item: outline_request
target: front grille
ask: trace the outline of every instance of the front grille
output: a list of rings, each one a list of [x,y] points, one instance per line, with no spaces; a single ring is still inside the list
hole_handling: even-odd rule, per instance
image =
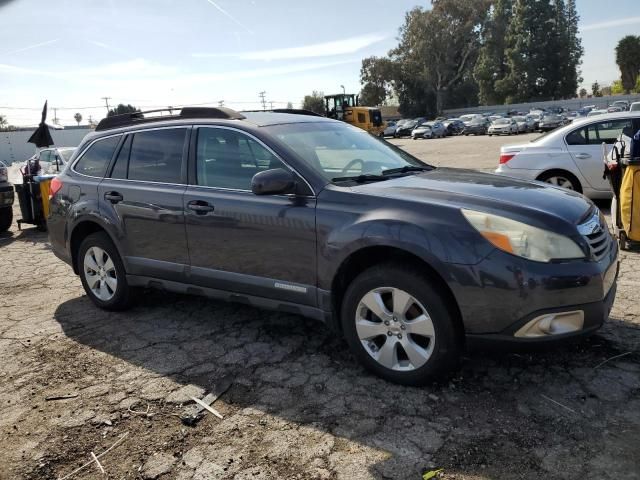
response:
[[[584,237],[588,243],[593,257],[597,261],[598,261],[605,257],[609,251],[611,244],[612,238],[607,225],[601,218],[600,212],[596,209],[585,222],[578,225],[578,230]]]
[[[605,257],[609,250],[610,246],[611,236],[608,230],[605,225],[605,227],[594,233],[585,236],[589,245],[594,258],[598,261]]]

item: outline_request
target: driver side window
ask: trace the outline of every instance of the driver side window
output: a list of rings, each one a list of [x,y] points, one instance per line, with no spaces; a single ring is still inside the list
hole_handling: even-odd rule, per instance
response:
[[[235,130],[211,127],[201,127],[198,132],[196,156],[197,172],[197,185],[238,190],[251,190],[251,180],[256,173],[266,170],[278,168],[290,169],[265,147],[247,135]]]

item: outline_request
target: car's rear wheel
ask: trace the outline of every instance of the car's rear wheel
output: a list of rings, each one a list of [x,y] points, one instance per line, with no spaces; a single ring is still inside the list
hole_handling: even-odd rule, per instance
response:
[[[84,289],[88,296],[98,307],[108,310],[123,310],[130,305],[131,291],[127,281],[124,266],[115,246],[107,234],[103,232],[97,232],[86,237],[81,244],[76,259],[78,269]]]
[[[0,208],[0,233],[7,231],[10,227],[12,223],[13,219],[13,211],[11,207],[6,208]]]
[[[342,327],[347,341],[358,360],[367,368],[387,380],[404,385],[421,385],[452,369],[457,364],[460,344],[453,316],[443,300],[443,296],[427,277],[395,264],[385,264],[367,269],[354,279],[348,288],[343,301],[341,312]]]
[[[563,171],[552,171],[542,174],[537,180],[548,183],[552,185],[564,188],[582,193],[582,189],[581,185],[579,181],[574,175],[569,172]]]

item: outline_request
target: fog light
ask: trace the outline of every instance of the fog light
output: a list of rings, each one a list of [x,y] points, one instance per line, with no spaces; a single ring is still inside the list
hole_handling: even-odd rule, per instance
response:
[[[531,320],[517,331],[514,335],[515,337],[528,338],[556,335],[564,334],[581,330],[584,324],[584,311],[579,311],[561,312],[542,315]]]

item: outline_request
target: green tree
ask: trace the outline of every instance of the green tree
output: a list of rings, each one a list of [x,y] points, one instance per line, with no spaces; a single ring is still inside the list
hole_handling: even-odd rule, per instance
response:
[[[109,110],[107,116],[109,117],[115,115],[119,115],[121,114],[138,112],[141,111],[137,108],[129,104],[125,105],[126,104],[118,104],[116,108],[112,109]]]
[[[314,90],[311,95],[306,95],[302,102],[302,109],[311,111],[320,114],[324,115],[325,113],[324,93],[319,91]]]
[[[615,48],[616,58],[616,62],[621,72],[621,79],[623,88],[626,93],[630,92],[635,86],[636,79],[640,73],[640,36],[628,35],[620,40]]]
[[[624,93],[624,89],[621,80],[615,80],[611,86],[611,93],[614,95],[620,95]]]
[[[7,127],[8,123],[6,118],[4,115],[0,115],[0,130],[5,130]]]
[[[362,105],[368,105],[372,106],[384,104],[388,96],[392,95],[395,64],[388,58],[382,58],[373,56],[363,59],[360,74],[360,79],[363,86],[360,95],[360,101]]]
[[[404,24],[400,30],[400,45],[390,52],[391,59],[402,68],[398,73],[399,83],[405,84],[397,88],[403,110],[402,100],[408,91],[414,91],[418,95],[426,96],[431,92],[435,100],[435,111],[441,113],[451,88],[464,81],[471,73],[476,61],[480,44],[480,29],[485,20],[489,4],[487,0],[432,0],[432,10],[425,10],[419,7],[413,9],[406,14]]]
[[[513,4],[511,0],[497,0],[492,7],[489,16],[482,29],[481,38],[482,43],[474,70],[473,76],[477,83],[479,102],[485,105],[500,104],[504,103],[505,97],[495,90],[495,82],[501,80],[507,75],[507,67],[505,53],[506,44],[505,38],[512,15]]]
[[[592,92],[592,96],[597,97],[601,97],[602,95],[601,91],[600,90],[600,86],[598,82],[596,81],[592,84],[591,88]]]
[[[496,82],[496,88],[500,94],[504,95],[508,103],[524,101],[569,98],[574,98],[578,85],[581,81],[579,67],[583,51],[578,33],[578,16],[576,12],[574,0],[544,0],[533,2],[526,0],[515,0],[512,19],[510,23],[506,38],[507,47],[506,51],[508,74],[504,79]]]
[[[82,116],[80,113],[76,113],[74,116],[74,118],[78,125],[79,127],[80,121],[81,123],[83,117]]]
[[[639,75],[636,80],[635,87],[634,85],[633,93],[640,93],[640,75]]]
[[[289,109],[293,109],[294,107],[293,108],[293,103],[291,102],[287,102],[286,108]]]
[[[587,90],[583,87],[582,87],[579,92],[579,97],[582,98],[586,98],[588,94]]]

